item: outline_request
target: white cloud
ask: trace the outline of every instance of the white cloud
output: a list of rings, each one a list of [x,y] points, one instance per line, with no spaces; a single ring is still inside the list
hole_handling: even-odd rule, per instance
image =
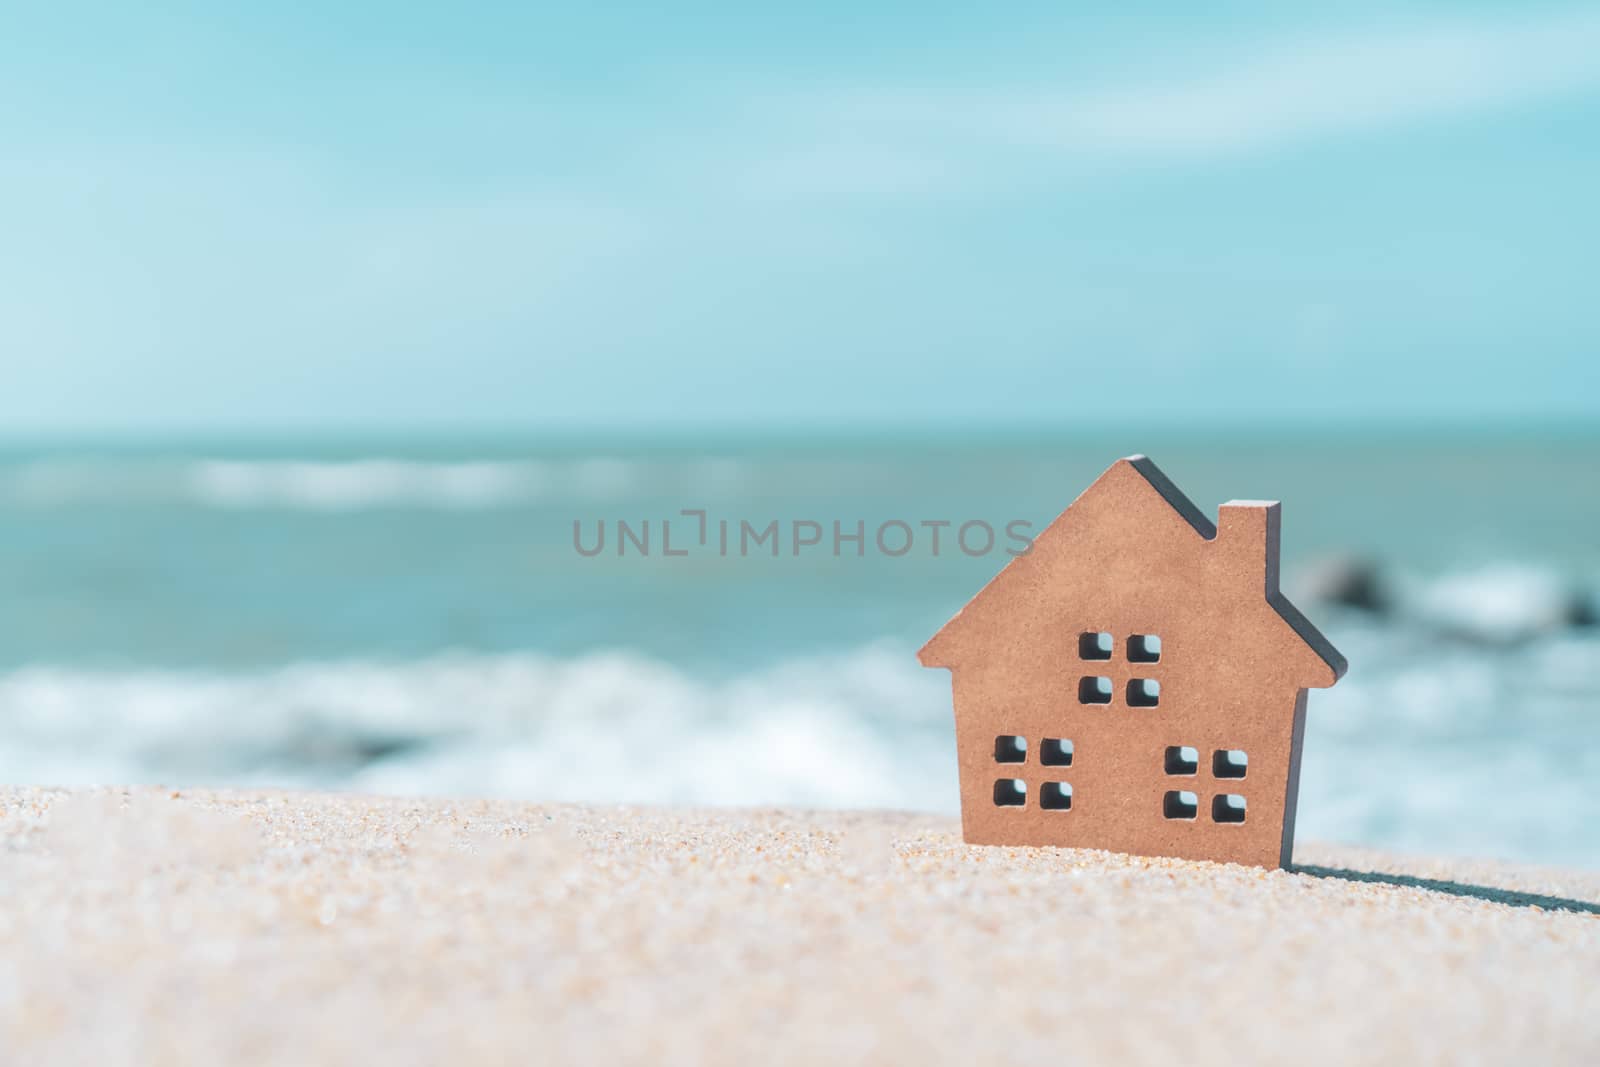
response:
[[[881,192],[887,177],[906,176],[905,188],[943,181],[963,183],[985,170],[994,153],[1016,153],[1049,164],[1097,167],[1225,159],[1327,138],[1396,130],[1435,120],[1492,113],[1600,87],[1600,15],[1590,10],[1509,21],[1456,21],[1305,39],[1259,41],[1224,55],[1176,60],[1184,74],[1127,84],[1072,85],[1070,73],[1054,84],[988,88],[878,87],[830,93],[808,100],[809,120],[798,125],[817,142],[785,147],[747,173],[757,178],[781,174],[783,192],[805,183],[819,192]],[[871,145],[870,165],[857,181],[826,166],[831,160],[848,172],[862,155],[837,150],[839,145]]]
[[[1043,135],[1059,145],[1079,141],[1137,153],[1204,156],[1263,148],[1298,139],[1398,127],[1421,121],[1497,109],[1600,84],[1600,17],[1587,14],[1542,23],[1461,25],[1268,50],[1234,68],[1186,83],[1094,93],[1073,97],[1013,116],[1018,135]]]

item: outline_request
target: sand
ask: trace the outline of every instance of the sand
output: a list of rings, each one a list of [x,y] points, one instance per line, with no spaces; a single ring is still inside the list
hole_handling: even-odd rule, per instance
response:
[[[1303,843],[1296,873],[1073,851],[965,847],[951,819],[895,814],[635,809],[302,794],[0,789],[0,1063],[749,1064],[830,1063],[1600,1063],[1600,875],[1457,861],[1408,859]]]

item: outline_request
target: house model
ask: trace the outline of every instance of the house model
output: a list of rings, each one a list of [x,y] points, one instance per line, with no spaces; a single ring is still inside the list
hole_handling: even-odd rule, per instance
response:
[[[1135,455],[1115,463],[943,627],[918,654],[923,665],[952,671],[964,838],[974,844],[1080,847],[1275,867],[1290,863],[1307,689],[1331,687],[1347,668],[1344,658],[1278,591],[1280,507],[1277,502],[1235,501],[1222,505],[1216,527],[1146,457]]]

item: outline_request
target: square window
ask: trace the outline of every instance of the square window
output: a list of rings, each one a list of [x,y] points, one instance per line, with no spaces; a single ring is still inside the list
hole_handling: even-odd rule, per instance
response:
[[[1072,805],[1072,785],[1064,782],[1051,781],[1043,783],[1040,794],[1040,808],[1051,810],[1069,810]]]
[[[1246,777],[1248,765],[1248,755],[1243,749],[1216,750],[1213,760],[1213,775],[1219,779],[1242,779]]]
[[[1084,660],[1108,660],[1112,658],[1114,643],[1112,635],[1108,632],[1082,632],[1079,639],[1079,650],[1080,658]]]
[[[1169,775],[1193,775],[1197,774],[1199,763],[1199,750],[1189,746],[1171,746],[1166,749],[1165,756],[1165,772]]]
[[[1133,634],[1128,639],[1128,658],[1130,662],[1141,663],[1158,663],[1161,658],[1162,644],[1161,639],[1158,635],[1148,634]]]
[[[1027,748],[1027,742],[1024,737],[1013,735],[1000,735],[995,738],[994,758],[997,763],[1025,763]]]
[[[1102,676],[1085,676],[1080,681],[1078,694],[1080,703],[1085,704],[1109,704],[1112,698],[1113,686],[1110,678]]]
[[[1019,737],[1014,734],[1000,734],[995,740],[995,763],[1020,763],[1027,760],[1027,737]]]
[[[1246,800],[1244,796],[1236,794],[1221,794],[1214,798],[1212,808],[1212,816],[1215,823],[1244,823],[1246,816]]]
[[[1025,804],[1027,788],[1023,779],[998,779],[994,786],[994,802],[996,806],[1021,806]]]
[[[1163,813],[1166,819],[1191,820],[1197,818],[1199,806],[1197,794],[1191,791],[1167,791],[1163,801]]]
[[[1160,697],[1160,683],[1153,679],[1134,678],[1128,682],[1126,693],[1127,702],[1130,707],[1141,708],[1152,708],[1158,706]]]
[[[1053,738],[1045,738],[1042,742],[1040,752],[1040,764],[1047,766],[1072,766],[1074,748],[1072,740]]]

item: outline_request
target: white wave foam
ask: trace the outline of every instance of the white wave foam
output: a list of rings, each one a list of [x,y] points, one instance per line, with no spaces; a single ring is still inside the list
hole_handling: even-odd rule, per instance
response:
[[[412,663],[312,663],[244,676],[175,672],[93,673],[32,666],[0,677],[0,719],[11,756],[0,774],[34,782],[37,768],[82,783],[68,754],[95,751],[81,771],[95,777],[116,769],[126,780],[259,781],[338,785],[385,792],[486,794],[604,802],[748,803],[947,808],[953,803],[954,756],[939,678],[903,671],[900,652],[871,649],[835,660],[796,663],[726,681],[699,680],[660,663],[618,652],[565,661],[532,655],[448,656]]]
[[[88,503],[175,502],[234,510],[276,509],[341,512],[378,508],[476,510],[521,506],[558,500],[593,501],[616,500],[647,487],[692,500],[716,498],[738,490],[746,481],[747,469],[743,461],[705,457],[648,463],[605,456],[533,459],[420,460],[378,456],[345,460],[201,458],[155,459],[44,459],[0,467],[0,505],[12,502],[35,508]]]
[[[172,671],[98,672],[29,666],[0,676],[0,778],[15,781],[330,786],[388,793],[486,795],[583,802],[840,806],[956,811],[956,770],[947,674],[919,669],[908,647],[874,645],[833,657],[795,660],[725,679],[701,677],[649,658],[617,652],[565,660],[537,655],[447,655],[414,662],[323,662],[239,675]],[[1588,816],[1590,783],[1600,778],[1600,640],[1576,633],[1501,650],[1443,642],[1427,630],[1374,626],[1334,634],[1354,666],[1337,688],[1312,694],[1299,812],[1301,836],[1436,852],[1470,853],[1590,866],[1600,863],[1600,825]]]
[[[1502,564],[1471,571],[1447,575],[1424,584],[1413,596],[1418,614],[1441,628],[1466,636],[1496,642],[1515,641],[1566,626],[1580,608],[1581,592],[1553,572],[1525,566]]]
[[[355,510],[399,504],[453,509],[485,508],[534,499],[547,486],[550,476],[544,465],[532,462],[492,462],[424,463],[387,459],[367,459],[344,462],[247,461],[211,460],[196,462],[188,473],[189,488],[196,499],[221,506],[239,508],[304,508],[316,510]]]

